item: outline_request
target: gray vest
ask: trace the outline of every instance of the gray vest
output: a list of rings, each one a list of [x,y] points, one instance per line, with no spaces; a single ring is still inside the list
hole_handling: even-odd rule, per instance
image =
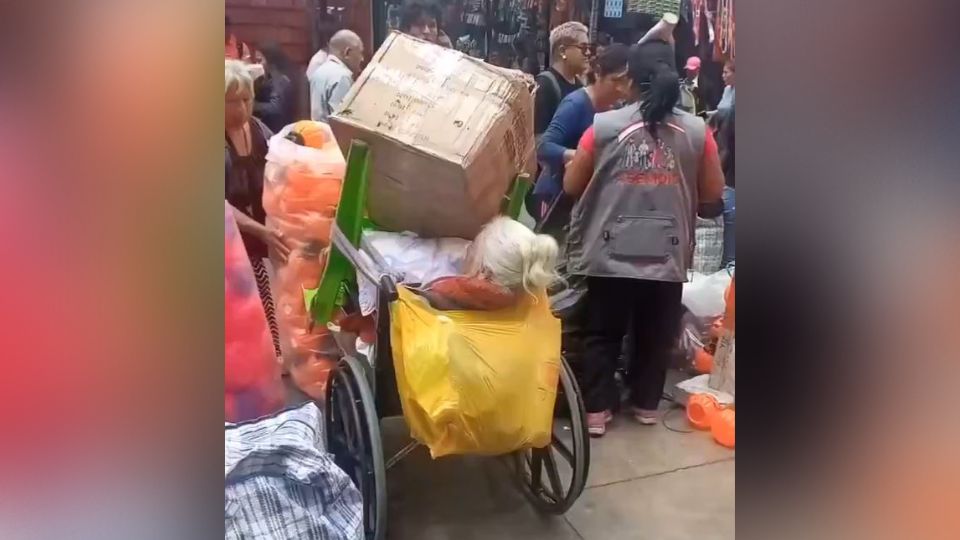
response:
[[[695,240],[694,232],[698,200],[698,174],[703,153],[706,127],[700,118],[676,109],[658,126],[656,141],[650,134],[641,117],[638,104],[631,104],[621,109],[597,114],[594,121],[596,159],[594,173],[590,183],[572,211],[567,247],[569,269],[572,274],[602,277],[615,277],[674,282],[685,282],[691,264]]]

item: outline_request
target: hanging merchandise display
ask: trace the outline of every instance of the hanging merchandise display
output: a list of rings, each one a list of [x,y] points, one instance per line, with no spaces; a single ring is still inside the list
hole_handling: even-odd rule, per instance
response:
[[[694,38],[694,45],[699,46],[701,37],[701,23],[706,11],[706,0],[690,0],[691,4],[692,18],[692,27]]]
[[[731,59],[735,58],[735,37],[734,0],[719,0],[716,21],[716,28],[715,33],[717,37],[717,45],[720,52],[725,56]]]
[[[488,0],[466,0],[463,5],[462,18],[464,25],[464,34],[457,39],[454,45],[457,50],[476,58],[486,58],[488,51],[488,31],[487,26]]]
[[[664,13],[668,13],[679,14],[680,0],[627,0],[627,6],[626,11],[629,13],[638,13],[650,15],[658,19],[662,17]]]

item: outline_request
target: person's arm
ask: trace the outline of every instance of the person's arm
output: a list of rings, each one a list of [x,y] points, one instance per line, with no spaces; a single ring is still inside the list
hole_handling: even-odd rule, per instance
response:
[[[287,244],[282,233],[278,230],[269,228],[255,220],[231,204],[230,207],[240,232],[261,240],[265,244],[278,256],[281,262],[285,262],[289,256],[290,248]]]
[[[698,215],[704,218],[715,218],[723,213],[723,204],[722,199],[724,183],[724,177],[721,168],[717,145],[711,130],[707,128],[703,153],[699,169],[698,184],[698,198],[699,202]]]
[[[539,161],[556,170],[566,164],[573,156],[575,151],[564,146],[563,141],[567,140],[569,134],[576,129],[581,112],[579,103],[570,99],[564,99],[560,104],[549,125],[543,135],[538,146],[537,156]]]
[[[585,191],[593,175],[595,163],[594,127],[590,126],[581,138],[578,147],[572,160],[566,167],[563,182],[563,190],[570,196],[577,198]]]
[[[262,239],[266,234],[266,229],[265,225],[261,224],[237,208],[230,204],[231,209],[239,230],[242,233]]]

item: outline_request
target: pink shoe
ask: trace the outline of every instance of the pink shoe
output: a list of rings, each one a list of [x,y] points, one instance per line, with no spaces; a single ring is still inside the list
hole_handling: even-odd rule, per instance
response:
[[[657,410],[650,410],[634,407],[630,408],[636,421],[643,425],[656,425],[659,421],[659,414]]]
[[[614,419],[611,411],[605,409],[605,411],[594,413],[587,413],[586,418],[588,434],[594,437],[600,437],[604,435],[606,431],[606,425]]]

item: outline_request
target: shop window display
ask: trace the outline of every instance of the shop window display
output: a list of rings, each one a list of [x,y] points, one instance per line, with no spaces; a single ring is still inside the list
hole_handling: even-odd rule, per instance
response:
[[[420,0],[435,7],[440,15],[439,27],[457,50],[499,66],[523,70],[531,74],[537,74],[547,62],[548,21],[553,1],[544,0]],[[397,29],[404,0],[383,0],[377,11],[380,19],[378,41],[382,41],[390,31]]]

